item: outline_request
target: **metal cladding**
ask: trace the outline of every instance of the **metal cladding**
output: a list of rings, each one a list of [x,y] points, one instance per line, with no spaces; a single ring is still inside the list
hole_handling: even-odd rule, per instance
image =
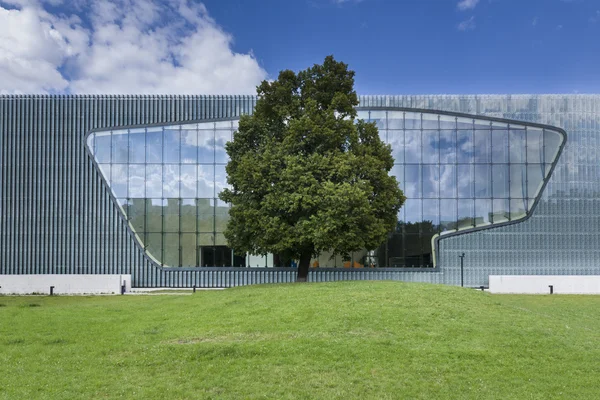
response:
[[[145,253],[86,146],[86,139],[91,132],[121,128],[176,124],[234,118],[252,111],[257,98],[250,96],[0,96],[0,274],[132,274],[134,287],[224,287],[257,283],[294,281],[296,273],[288,268],[163,268]],[[554,126],[566,130],[567,142],[552,172],[548,171],[549,179],[532,214],[518,223],[460,234],[443,236],[439,241],[438,267],[428,269],[389,268],[356,270],[311,270],[309,279],[316,281],[360,279],[390,279],[455,284],[460,282],[460,262],[458,255],[465,252],[465,286],[487,285],[489,274],[562,274],[577,275],[600,274],[600,95],[450,96],[360,96],[361,109],[413,109],[452,112]]]

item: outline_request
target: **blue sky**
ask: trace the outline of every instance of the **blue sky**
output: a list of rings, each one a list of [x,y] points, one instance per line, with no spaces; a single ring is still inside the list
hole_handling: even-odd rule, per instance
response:
[[[299,70],[321,61],[330,53],[356,71],[356,90],[362,94],[503,93],[600,93],[600,0],[231,0],[172,0],[0,0],[0,93],[177,93],[214,94],[251,93],[262,79],[274,79],[281,69]]]

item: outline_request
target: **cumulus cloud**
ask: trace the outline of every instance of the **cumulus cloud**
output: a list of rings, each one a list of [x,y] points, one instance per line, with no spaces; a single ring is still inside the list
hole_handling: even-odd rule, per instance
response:
[[[475,8],[479,2],[479,0],[462,0],[458,2],[457,7],[461,10],[466,10]]]
[[[203,4],[185,0],[166,2],[155,0],[80,0],[65,2],[61,0],[18,0],[0,1],[0,93],[98,93],[121,94],[133,93],[154,94],[164,93],[193,94],[213,94],[254,93],[256,85],[268,75],[251,53],[238,53],[232,49],[233,37],[222,29],[211,17]]]
[[[467,31],[475,29],[476,25],[475,22],[475,18],[476,17],[472,16],[470,18],[466,20],[459,23],[457,27],[458,31]]]

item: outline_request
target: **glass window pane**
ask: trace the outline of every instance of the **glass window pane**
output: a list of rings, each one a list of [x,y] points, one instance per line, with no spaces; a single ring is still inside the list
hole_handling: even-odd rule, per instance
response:
[[[492,220],[493,224],[506,222],[510,219],[510,211],[509,213],[510,208],[509,199],[494,199],[492,203],[493,210],[492,211],[493,215],[492,216]]]
[[[182,267],[193,267],[197,265],[197,257],[196,234],[183,233],[185,234],[181,234],[180,240],[181,254],[181,263]]]
[[[403,207],[405,211],[405,222],[417,223],[422,221],[422,201],[419,199],[407,199]]]
[[[516,130],[512,129],[509,133],[510,155],[510,163],[526,163],[526,153],[525,134],[525,130]]]
[[[422,146],[421,145],[421,131],[405,131],[405,163],[421,163],[422,158],[421,157]]]
[[[456,130],[456,117],[442,114],[441,116],[440,114],[440,129],[443,130]]]
[[[128,163],[128,150],[129,136],[127,131],[114,131],[112,137],[112,163]]]
[[[542,129],[534,128],[528,128],[526,132],[527,132],[527,163],[543,163],[543,133]]]
[[[162,251],[162,233],[150,233],[146,235],[146,252],[158,263],[162,265],[163,264]]]
[[[409,112],[405,112],[404,115],[405,121],[404,119],[405,129],[408,130],[417,130],[421,129],[421,113]]]
[[[508,139],[509,135],[507,130],[494,130],[492,133],[492,163],[508,163],[509,151],[509,143]]]
[[[227,242],[225,236],[221,233],[217,233],[215,237],[215,245],[218,246],[227,246]],[[231,249],[227,248],[226,252],[224,252],[225,254],[229,253],[229,256],[225,258],[231,259],[230,258]],[[229,263],[225,263],[225,265],[221,264],[219,265],[227,266],[231,266],[231,261],[227,262]]]
[[[458,188],[458,198],[474,198],[474,170],[473,165],[457,165],[458,182],[457,180]]]
[[[423,198],[439,198],[440,190],[440,167],[437,165],[423,165]]]
[[[456,176],[457,170],[455,165],[440,165],[440,198],[457,198],[457,189]]]
[[[180,184],[180,166],[175,164],[164,164],[163,167],[163,196],[173,198],[180,197],[180,192],[179,188]]]
[[[528,185],[527,183],[528,197],[531,198],[536,198],[543,184],[544,172],[544,164],[528,164],[527,169],[527,175]]]
[[[179,233],[163,233],[163,262],[165,266],[174,267],[180,267],[179,257],[180,253],[179,242]]]
[[[111,145],[112,137],[111,132],[98,132],[94,134],[93,147],[93,153],[98,163],[111,163]]]
[[[403,130],[404,128],[404,114],[403,112],[395,111],[388,111],[387,114],[387,126],[390,131],[392,129],[397,130]]]
[[[558,133],[554,131],[548,130],[544,130],[544,154],[545,162],[550,164],[555,161],[560,145],[562,141],[562,136]]]
[[[105,179],[109,187],[110,187],[111,173],[111,165],[109,164],[99,164],[99,169],[100,167],[102,177]]]
[[[197,186],[198,193],[197,197],[201,198],[205,198],[214,197],[214,165],[198,165],[197,169],[198,173],[197,178]]]
[[[206,234],[201,234],[197,235],[197,239],[199,247],[200,246],[214,246],[214,235],[211,233],[204,233]]]
[[[130,203],[128,209],[128,218],[132,228],[140,237],[143,237],[143,234],[146,230],[145,224],[146,220],[145,203],[146,203],[145,199],[140,198],[130,199]]]
[[[141,164],[145,163],[145,146],[146,148],[145,140],[146,136],[145,129],[141,128],[142,129],[129,129],[129,141],[128,145],[129,149],[129,163]]]
[[[457,129],[460,130],[473,130],[474,126],[474,120],[471,118],[469,118],[457,117]]]
[[[163,170],[161,165],[146,165],[146,197],[151,198],[157,198],[162,197],[162,191],[163,181],[162,176]]]
[[[458,229],[466,229],[474,227],[474,200],[458,200]]]
[[[197,204],[198,224],[198,232],[213,232],[215,228],[214,221],[214,213],[215,211],[213,205],[214,199],[197,199],[196,204]]]
[[[128,177],[129,185],[129,193],[128,198],[144,198],[145,196],[146,183],[145,180],[145,165],[129,165],[129,179]]]
[[[210,164],[214,163],[215,140],[214,136],[215,132],[214,130],[202,130],[202,129],[198,131],[198,162]]]
[[[180,168],[180,196],[184,198],[195,198],[197,189],[198,182],[197,173],[198,167],[195,165],[182,165]]]
[[[491,224],[492,205],[492,201],[489,199],[475,199],[475,226],[483,226]]]
[[[163,230],[162,225],[163,199],[146,199],[146,232],[153,232],[162,233]]]
[[[525,164],[510,164],[510,197],[515,198],[527,198],[526,174],[527,172]]]
[[[439,130],[440,125],[439,121],[439,117],[437,114],[423,113],[422,116],[422,129],[427,130]]]
[[[392,155],[395,163],[400,164],[404,163],[404,131],[395,130],[393,131],[388,131],[387,138],[387,142],[391,145],[392,149]]]
[[[368,122],[375,122],[378,129],[383,130],[387,129],[386,118],[386,111],[371,111],[370,114],[370,121]]]
[[[227,178],[226,167],[223,165],[216,165],[215,168],[215,190],[214,197],[218,197],[219,193],[224,189],[230,187],[227,183]]]
[[[457,133],[457,163],[473,163],[474,159],[473,148],[473,131],[467,130],[458,130]]]
[[[440,131],[440,139],[439,143],[440,151],[440,163],[456,163],[456,131],[450,131],[446,130],[444,131]]]
[[[163,157],[162,158],[163,150],[163,133],[162,128],[152,128],[148,128],[146,135],[146,163],[162,163]]]
[[[232,133],[230,130],[216,130],[215,133],[215,163],[226,163],[230,160],[225,150],[225,146],[227,142],[231,141],[231,137]]]
[[[526,216],[526,199],[522,199],[512,198],[510,201],[510,218],[511,220],[515,220],[523,218]]]
[[[217,205],[215,211],[215,232],[224,232],[227,226],[229,219],[229,205],[221,200],[217,200]]]
[[[164,140],[163,144],[164,148],[164,154],[163,163],[180,163],[180,130],[178,126],[173,126],[171,127],[165,127],[164,132]]]
[[[430,163],[435,164],[439,163],[440,157],[440,135],[439,131],[423,131],[423,163]]]
[[[111,173],[111,184],[110,186],[116,198],[126,198],[128,191],[128,164],[112,164]]]
[[[391,171],[390,170],[390,175],[395,177],[399,184],[400,189],[404,191],[405,190],[404,179],[404,165],[400,164],[394,164]]]
[[[475,198],[490,198],[492,195],[492,184],[491,169],[491,165],[485,165],[479,164],[474,166],[475,174]]]
[[[440,202],[440,223],[442,231],[446,231],[455,230],[457,226],[457,200],[451,199],[441,199]]]
[[[492,181],[493,179],[492,188],[492,196],[495,198],[509,198],[509,169],[508,165],[493,165],[492,172],[493,172]]]
[[[193,164],[197,163],[198,159],[198,132],[196,128],[190,129],[181,129],[181,162],[185,164]]]
[[[427,221],[431,222],[431,229],[426,229],[423,231],[437,232],[439,228],[440,222],[440,200],[436,199],[427,199],[423,201],[423,221]]]
[[[405,265],[408,267],[418,267],[422,265],[422,242],[419,234],[408,234],[404,236],[405,258]]]
[[[491,161],[492,144],[491,131],[481,130],[476,130],[474,137],[474,161],[477,163],[490,163]]]
[[[182,232],[196,232],[197,216],[196,199],[182,199],[181,206],[180,205],[181,212],[180,223]]]
[[[405,185],[406,191],[405,195],[409,198],[418,198],[422,197],[421,185],[422,181],[422,176],[421,165],[405,165]]]
[[[179,199],[171,198],[165,200],[166,204],[163,208],[163,232],[179,232],[179,214],[180,216],[179,203],[180,205]]]

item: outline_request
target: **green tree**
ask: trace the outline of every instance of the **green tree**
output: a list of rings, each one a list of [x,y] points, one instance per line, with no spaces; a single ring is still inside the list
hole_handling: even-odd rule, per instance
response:
[[[328,56],[322,65],[316,65],[297,74],[289,70],[282,71],[276,81],[264,81],[257,89],[258,99],[253,115],[242,116],[233,141],[225,146],[231,159],[226,168],[230,187],[220,194],[221,199],[231,204],[230,218],[225,234],[230,246],[238,251],[259,254],[275,253],[286,259],[299,259],[297,282],[306,281],[311,258],[325,251],[344,256],[353,251],[376,249],[396,226],[397,214],[405,199],[396,179],[388,174],[393,165],[390,146],[380,141],[376,124],[356,121],[358,100],[354,87],[354,74],[347,65]]]

